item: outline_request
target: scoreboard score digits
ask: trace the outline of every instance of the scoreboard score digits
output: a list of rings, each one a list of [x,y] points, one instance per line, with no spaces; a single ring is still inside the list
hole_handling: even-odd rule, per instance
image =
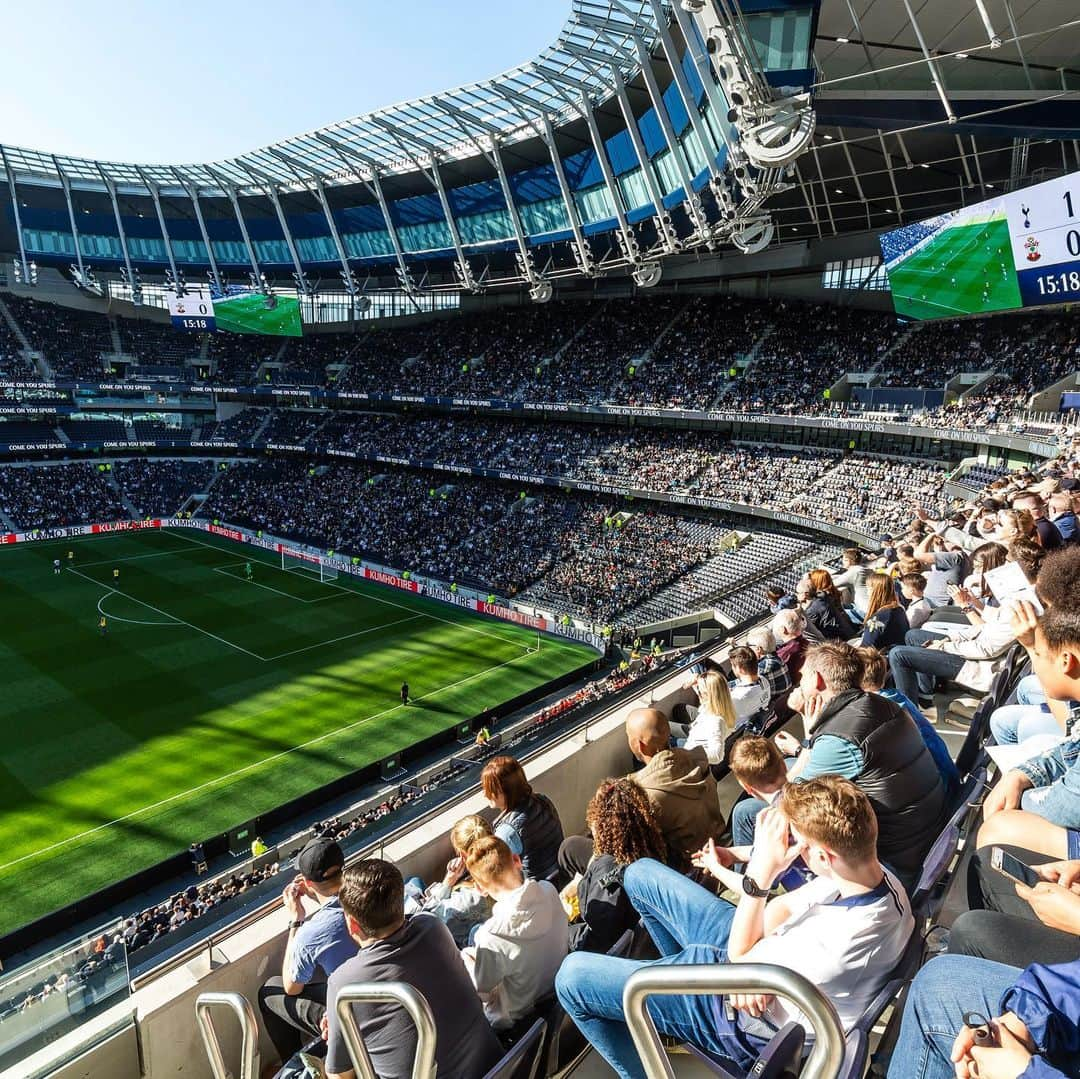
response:
[[[175,329],[186,332],[216,332],[216,324],[213,301],[209,296],[187,295],[182,297],[169,293],[168,298],[168,306],[171,323]]]
[[[1072,173],[881,235],[880,242],[897,313],[916,318],[936,318],[1080,301],[1080,173]]]
[[[1014,236],[1014,249],[1021,294],[1025,306],[1080,300],[1080,173],[1075,173],[1007,196],[1011,203],[1010,226]]]

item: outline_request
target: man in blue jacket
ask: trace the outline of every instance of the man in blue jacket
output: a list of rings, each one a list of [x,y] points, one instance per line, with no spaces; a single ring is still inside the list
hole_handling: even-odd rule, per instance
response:
[[[892,1057],[887,1079],[950,1079],[954,1076],[984,1079],[1062,1079],[1080,1079],[1080,960],[1054,966],[1032,965],[1022,972],[1017,968],[966,956],[943,955],[931,961],[918,973],[907,999],[899,1038]],[[964,1016],[974,1012],[989,1021],[996,1045],[983,1047],[975,1044],[975,1029],[964,1024]]]

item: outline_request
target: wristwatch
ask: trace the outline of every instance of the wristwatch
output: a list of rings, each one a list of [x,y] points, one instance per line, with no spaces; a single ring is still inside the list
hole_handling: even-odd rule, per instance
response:
[[[302,918],[295,920],[290,920],[289,925],[289,929],[297,929],[305,923],[306,919],[302,917]]]
[[[744,874],[742,878],[742,889],[745,894],[755,898],[767,898],[770,894],[770,889],[762,889],[748,874]]]

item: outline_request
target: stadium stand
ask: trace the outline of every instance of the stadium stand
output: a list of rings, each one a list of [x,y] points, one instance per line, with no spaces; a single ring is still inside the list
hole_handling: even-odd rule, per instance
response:
[[[143,516],[171,516],[182,508],[191,495],[205,491],[214,475],[213,465],[205,462],[173,460],[131,460],[116,462],[113,467],[113,474],[123,493]]]
[[[116,489],[110,482],[107,475],[90,464],[81,463],[26,468],[6,467],[0,470],[0,509],[18,527],[29,529],[82,523],[88,520],[111,521],[128,517]]]
[[[0,1079],[307,1078],[373,1073],[388,1079],[701,1079],[1080,1078],[1080,309],[1074,264],[1059,262],[1035,184],[1071,219],[1077,193],[1075,4],[915,5],[782,2],[573,0],[567,27],[540,59],[500,75],[207,165],[128,165],[0,145],[11,212],[0,216],[0,538],[12,556],[0,573],[10,718],[0,753],[0,921]],[[231,333],[177,334],[160,308],[184,271],[261,326],[295,333],[282,312],[302,310],[303,337]],[[123,76],[123,56],[92,58]]]

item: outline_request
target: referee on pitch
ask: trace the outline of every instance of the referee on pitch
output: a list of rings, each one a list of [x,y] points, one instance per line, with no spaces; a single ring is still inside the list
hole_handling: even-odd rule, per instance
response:
[[[409,703],[409,686],[407,681],[403,681],[400,691],[401,703],[403,707]]]

